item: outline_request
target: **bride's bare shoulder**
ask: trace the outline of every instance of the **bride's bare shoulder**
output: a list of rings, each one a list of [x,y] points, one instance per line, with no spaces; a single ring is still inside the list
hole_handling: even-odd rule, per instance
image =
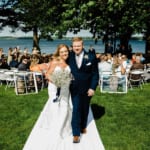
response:
[[[56,58],[53,58],[51,61],[52,66],[53,65],[57,65],[59,62],[60,61]]]

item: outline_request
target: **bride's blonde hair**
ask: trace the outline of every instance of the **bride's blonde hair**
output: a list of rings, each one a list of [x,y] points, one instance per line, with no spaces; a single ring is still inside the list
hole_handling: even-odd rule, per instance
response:
[[[69,53],[69,47],[65,44],[59,44],[57,47],[57,48],[52,57],[52,59],[60,60],[60,50],[62,47],[66,47]]]

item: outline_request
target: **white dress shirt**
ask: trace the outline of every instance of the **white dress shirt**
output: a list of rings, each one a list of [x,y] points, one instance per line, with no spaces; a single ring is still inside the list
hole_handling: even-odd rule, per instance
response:
[[[76,55],[76,62],[79,69],[81,66],[84,54],[84,52],[82,52],[78,55]]]

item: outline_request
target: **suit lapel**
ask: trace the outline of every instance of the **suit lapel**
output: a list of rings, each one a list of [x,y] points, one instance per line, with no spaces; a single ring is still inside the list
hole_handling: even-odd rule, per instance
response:
[[[88,59],[88,54],[85,50],[84,53],[82,61],[81,66],[80,68],[86,64]]]
[[[75,68],[79,69],[76,62],[75,53],[73,51],[71,62],[72,62],[72,66],[77,67]]]
[[[75,53],[73,51],[71,59],[72,66],[78,69],[79,70],[86,64],[89,58],[87,57],[89,57],[87,52],[84,50],[84,54],[83,57],[80,68],[79,69],[76,62]]]

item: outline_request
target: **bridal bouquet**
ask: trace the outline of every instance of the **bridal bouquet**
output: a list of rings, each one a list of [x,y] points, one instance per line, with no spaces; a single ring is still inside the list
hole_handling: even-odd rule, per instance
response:
[[[54,102],[60,101],[60,93],[61,87],[67,84],[68,86],[70,84],[71,78],[71,74],[69,70],[61,69],[57,70],[55,70],[50,76],[50,78],[53,84],[55,84],[57,86],[57,90],[56,97],[53,101]]]
[[[59,69],[61,70],[55,70],[50,76],[50,78],[53,84],[54,83],[57,87],[61,87],[62,85],[69,84],[71,80],[71,74],[69,70]]]

